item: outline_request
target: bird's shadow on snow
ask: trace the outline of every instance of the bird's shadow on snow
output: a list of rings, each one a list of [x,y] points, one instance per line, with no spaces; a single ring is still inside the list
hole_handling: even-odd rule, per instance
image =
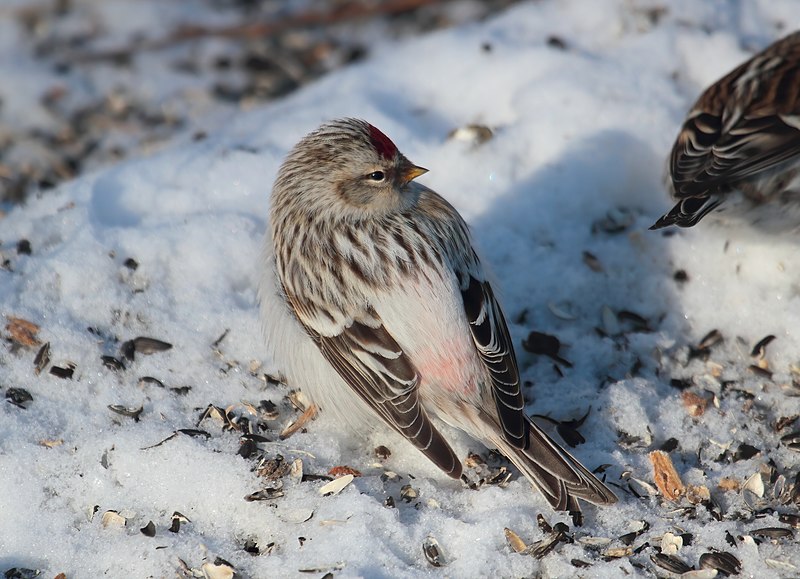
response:
[[[602,463],[620,462],[612,454],[620,437],[626,408],[617,408],[608,386],[618,381],[644,379],[640,402],[647,424],[630,425],[637,436],[653,422],[666,381],[658,377],[653,352],[663,339],[663,320],[673,325],[675,316],[666,316],[671,309],[680,306],[664,236],[647,230],[664,207],[666,199],[662,183],[662,156],[637,137],[620,131],[602,131],[565,148],[561,156],[518,182],[470,224],[479,249],[487,258],[499,290],[516,349],[530,414],[547,415],[558,420],[578,420],[591,406],[592,412],[580,429],[589,441],[575,452],[590,469]],[[522,344],[533,330],[557,337],[561,345],[558,353],[567,363],[526,351]],[[685,328],[672,326],[665,331],[680,335]]]

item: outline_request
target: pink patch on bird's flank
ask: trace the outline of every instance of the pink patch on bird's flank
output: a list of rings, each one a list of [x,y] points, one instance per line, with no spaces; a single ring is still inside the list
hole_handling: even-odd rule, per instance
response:
[[[379,155],[386,160],[392,160],[398,152],[398,150],[394,143],[383,133],[373,125],[369,124],[369,132],[372,143]]]

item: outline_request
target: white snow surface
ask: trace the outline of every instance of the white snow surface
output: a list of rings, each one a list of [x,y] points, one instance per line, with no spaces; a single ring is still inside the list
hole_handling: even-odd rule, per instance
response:
[[[125,161],[41,195],[0,218],[0,334],[11,316],[40,325],[39,339],[50,344],[52,366],[75,365],[71,380],[33,371],[36,348],[0,342],[0,391],[24,387],[34,398],[22,408],[0,399],[0,569],[40,569],[43,577],[172,577],[223,557],[244,577],[421,577],[649,577],[666,573],[650,561],[665,532],[694,536],[676,555],[691,566],[714,548],[735,554],[749,577],[797,577],[800,573],[800,549],[794,539],[747,538],[762,527],[787,527],[776,515],[797,512],[797,505],[780,503],[766,475],[766,495],[755,502],[719,485],[726,477],[742,483],[772,460],[775,472],[793,483],[800,457],[779,440],[798,424],[776,433],[776,420],[799,413],[800,263],[796,239],[706,224],[664,235],[646,228],[670,206],[662,182],[663,163],[685,113],[701,90],[751,54],[800,25],[800,12],[793,0],[730,3],[678,0],[654,16],[655,3],[622,0],[572,1],[543,0],[517,6],[487,22],[380,46],[370,60],[337,72],[275,104],[231,116],[201,141],[186,137],[147,159]],[[284,401],[290,387],[263,380],[280,372],[281,360],[266,360],[256,295],[271,183],[292,144],[325,120],[344,116],[365,118],[385,132],[412,161],[431,170],[420,181],[441,193],[463,214],[494,274],[518,352],[530,413],[570,421],[592,409],[580,431],[588,440],[571,451],[590,469],[606,464],[604,475],[621,500],[612,508],[586,506],[584,526],[576,528],[566,513],[557,513],[518,475],[505,487],[485,485],[475,491],[442,475],[417,451],[385,429],[364,437],[323,416],[284,441],[277,434],[299,414]],[[654,483],[648,454],[673,436],[679,444],[670,454],[684,482],[707,486],[724,516],[718,522],[705,507],[631,494],[627,476]],[[281,499],[247,502],[243,498],[268,484],[255,469],[260,455],[302,460],[305,473],[320,474],[344,464],[364,474],[336,496],[320,496],[323,480],[285,480]],[[223,430],[221,421],[199,418],[209,403],[243,414],[264,399],[279,405],[254,458],[238,456],[241,433]],[[540,512],[549,523],[566,522],[573,543],[561,543],[541,559],[511,551],[503,531],[507,526],[530,544],[546,536],[537,523]],[[124,361],[127,369],[113,372],[100,359],[139,335],[166,340],[173,349]],[[556,335],[570,367],[524,351],[521,344],[531,330]],[[490,126],[495,137],[479,146],[446,137],[451,130],[472,123]],[[699,418],[690,416],[672,379],[687,380],[689,392],[716,399]],[[772,378],[752,371],[751,347],[770,333],[777,338],[765,350]],[[725,338],[706,359],[689,359],[689,348],[714,328]],[[650,525],[623,558],[604,558],[605,549],[625,547],[618,537],[643,526]],[[592,225],[621,209],[633,222],[614,234]],[[439,542],[446,566],[431,567],[421,547],[429,535]],[[646,319],[652,332],[637,331],[607,311],[632,311]],[[128,520],[124,527],[103,526],[102,514],[115,510]],[[109,405],[143,409],[138,421],[111,411]],[[210,437],[181,435],[153,447],[179,429],[204,429]],[[762,451],[752,458],[733,459],[742,442]],[[177,534],[168,531],[174,510],[189,518]],[[456,434],[460,452],[487,450]],[[382,443],[393,451],[389,459],[378,460],[372,449]],[[399,497],[405,483],[419,491],[410,503]],[[31,241],[32,255],[16,253],[20,239]],[[594,254],[603,269],[588,268],[583,252]],[[608,545],[588,546],[587,537],[608,537]],[[259,546],[260,556],[243,550],[247,541]],[[550,36],[565,41],[566,50],[549,45]],[[151,520],[155,538],[139,532]],[[675,271],[685,270],[688,282],[675,281]],[[165,387],[139,379],[155,376]],[[301,508],[314,513],[301,523]]]

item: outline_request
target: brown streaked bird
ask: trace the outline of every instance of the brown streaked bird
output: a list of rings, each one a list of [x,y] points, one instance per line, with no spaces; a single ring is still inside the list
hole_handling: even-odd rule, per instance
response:
[[[668,163],[668,184],[675,206],[650,228],[656,229],[672,225],[691,228],[712,211],[715,216],[737,220],[766,231],[800,230],[800,32],[796,32],[776,42],[741,65],[708,88],[699,98],[687,116],[672,150]]]
[[[427,171],[410,162],[382,132],[363,120],[343,119],[326,123],[302,139],[289,154],[279,170],[271,198],[270,229],[265,240],[260,298],[269,351],[291,385],[303,389],[323,412],[332,412],[359,427],[388,426],[399,433],[451,478],[461,477],[462,464],[432,416],[458,429],[508,457],[557,510],[580,511],[578,498],[600,505],[614,504],[617,499],[597,478],[539,428],[526,415],[517,362],[503,313],[472,244],[467,225],[453,207],[439,195],[414,180]]]

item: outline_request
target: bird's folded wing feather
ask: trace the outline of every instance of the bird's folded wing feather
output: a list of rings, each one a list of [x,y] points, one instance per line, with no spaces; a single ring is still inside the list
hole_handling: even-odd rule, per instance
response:
[[[343,327],[337,335],[322,336],[298,316],[324,357],[351,388],[389,425],[406,438],[449,476],[457,478],[461,477],[462,466],[451,447],[432,423],[418,397],[419,375],[406,354],[383,325],[377,313],[369,307],[360,318]]]
[[[464,308],[475,345],[482,361],[490,373],[494,398],[499,418],[507,441],[517,448],[526,448],[528,441],[528,422],[523,412],[524,400],[521,390],[518,368],[509,332],[501,310],[488,281],[480,281],[470,274],[468,286],[461,292]]]
[[[720,119],[704,112],[689,119],[673,149],[671,159],[671,172],[677,198],[700,194],[726,183],[735,183],[769,170],[800,154],[800,113],[793,119],[775,115],[758,117],[742,116],[739,121],[724,133],[720,133],[722,124]],[[785,121],[794,121],[794,126]]]
[[[671,154],[670,169],[676,194],[679,198],[705,194],[708,190],[740,181],[769,170],[800,154],[800,32],[796,32],[777,42],[738,67],[706,90],[700,97],[687,118]]]

